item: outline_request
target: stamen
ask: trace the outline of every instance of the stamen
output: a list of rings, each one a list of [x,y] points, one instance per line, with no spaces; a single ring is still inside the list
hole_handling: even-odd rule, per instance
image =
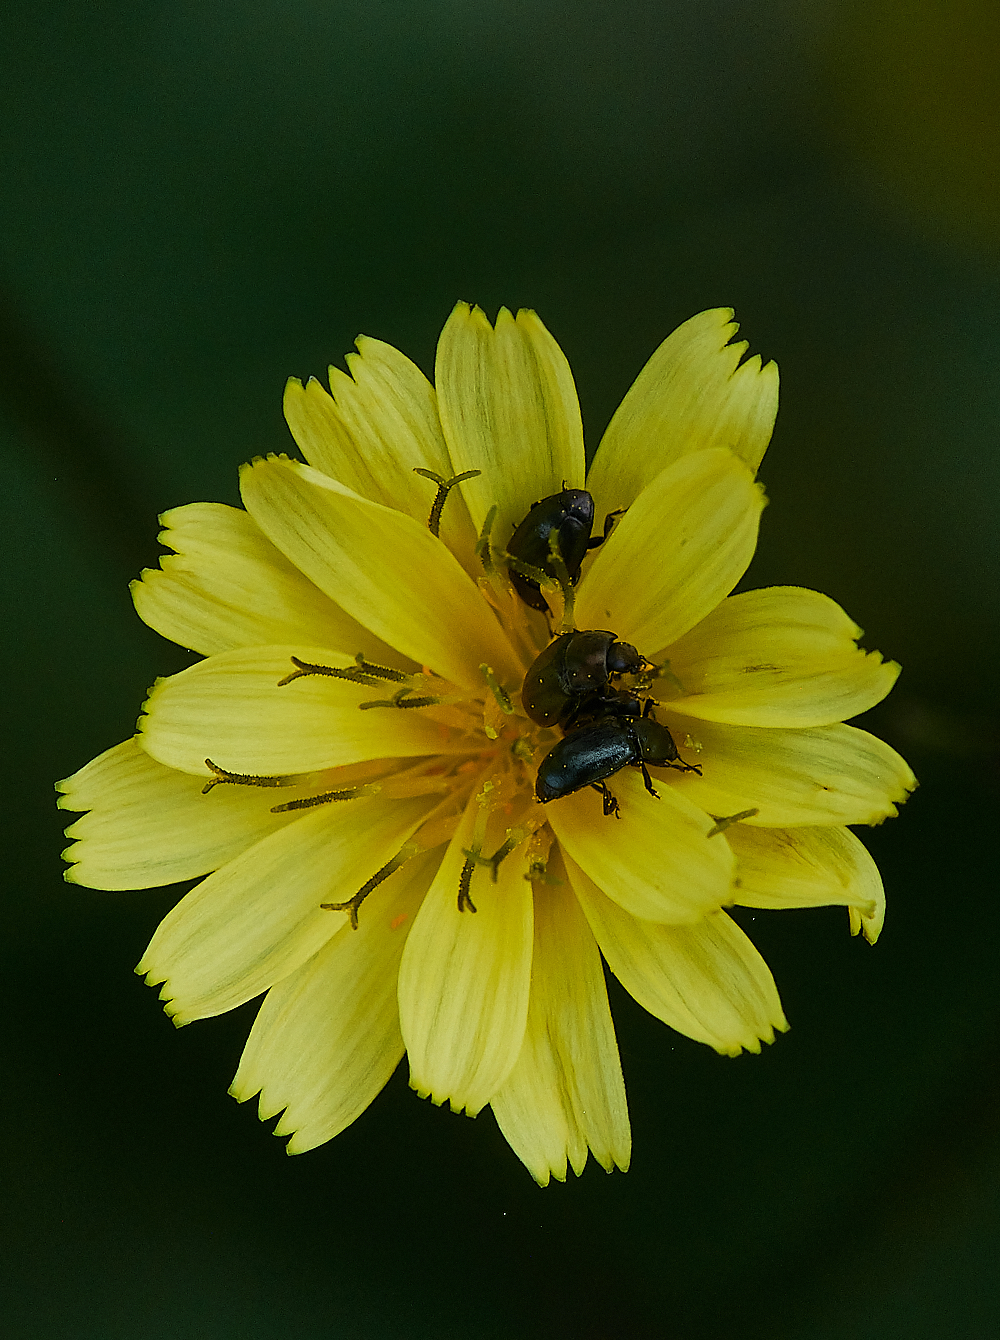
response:
[[[462,849],[466,858],[459,878],[458,910],[463,911],[468,907],[472,912],[477,911],[470,895],[472,875],[476,864],[490,864],[489,860],[482,858],[481,853],[489,819],[498,802],[500,795],[495,781],[487,779],[483,783],[482,789],[476,797],[479,807],[472,833],[469,847]]]
[[[412,679],[411,675],[389,667],[385,667],[366,662],[363,653],[357,653],[355,666],[342,668],[319,665],[306,662],[293,655],[290,659],[297,669],[278,682],[278,686],[284,686],[299,678],[314,675],[333,677],[371,686],[377,686],[384,681],[407,683]]]
[[[206,796],[216,785],[229,784],[271,788],[296,785],[297,779],[284,776],[258,776],[230,772],[218,766],[211,759],[205,758],[205,764],[216,776],[208,781],[202,788],[202,794]]]
[[[357,653],[355,658],[357,667],[365,673],[372,675],[381,680],[403,683],[412,678],[409,674],[390,667],[386,667],[367,662],[363,653]]]
[[[433,502],[428,521],[428,527],[433,536],[439,536],[441,518],[445,502],[452,488],[465,481],[479,476],[482,472],[477,469],[468,470],[447,479],[435,472],[421,467],[415,467],[413,472],[438,484],[438,490]]]
[[[471,851],[465,851],[466,858],[474,864],[484,865],[490,868],[492,882],[497,883],[499,864],[529,835],[522,830],[509,830],[508,837],[491,857],[485,857],[478,853]]]
[[[539,883],[558,886],[563,884],[562,880],[548,873],[548,860],[553,840],[551,832],[543,825],[532,834],[528,847],[528,869],[523,878],[532,884]]]
[[[367,896],[404,864],[421,850],[418,844],[411,842],[405,845],[397,854],[371,877],[351,899],[338,903],[320,903],[321,909],[348,912],[352,929],[358,930],[358,910]]]
[[[538,585],[540,589],[557,585],[552,576],[543,569],[527,563],[504,550],[497,555],[507,567],[512,569],[521,576]]]
[[[463,849],[465,856],[476,864],[484,865],[490,867],[492,883],[497,883],[499,865],[519,846],[547,823],[544,817],[528,818],[525,823],[507,830],[505,840],[491,857],[483,857],[478,849]]]
[[[552,886],[562,886],[563,880],[549,874],[546,861],[539,857],[535,857],[530,859],[527,873],[522,877],[527,881],[534,883],[541,883]]]
[[[483,574],[478,580],[478,585],[484,597],[506,626],[508,634],[521,651],[526,662],[530,664],[537,656],[542,647],[535,645],[537,631],[525,624],[522,617],[524,608],[514,591],[506,567],[513,567],[533,580],[541,572],[507,554],[503,547],[495,548],[491,541],[492,531],[498,511],[498,505],[493,503],[486,514],[474,552],[482,564]],[[541,581],[550,581],[545,575],[541,574]]]
[[[275,814],[310,808],[333,802],[347,801],[378,793],[382,788],[375,784],[337,791],[332,791],[309,797],[300,798],[272,807],[271,812]]]
[[[514,711],[509,694],[498,681],[492,668],[484,663],[479,667],[498,705],[506,715],[511,715]]]
[[[724,817],[716,817],[715,825],[705,836],[710,838],[722,833],[729,827],[734,824],[753,817],[759,814],[759,808],[753,808]]]
[[[472,874],[477,858],[468,854],[460,873],[457,906],[459,913],[468,910],[475,914],[478,910],[471,899],[470,892]]]
[[[575,601],[575,590],[560,549],[558,530],[554,528],[549,532],[548,541],[551,559],[563,601],[562,617],[556,631],[560,634],[566,632],[575,631],[576,625],[573,616]]]
[[[409,799],[427,795],[450,795],[454,788],[454,777],[440,773],[430,773],[419,767],[391,775],[380,783],[381,792],[388,800]]]
[[[451,792],[436,806],[430,811],[417,831],[392,859],[372,876],[351,899],[340,903],[323,903],[319,906],[324,910],[348,911],[353,930],[358,928],[358,909],[368,895],[411,858],[449,841],[452,837],[460,818],[460,811],[453,812],[456,801],[461,802],[462,789]]]
[[[378,707],[397,708],[418,708],[439,705],[447,701],[443,696],[436,696],[406,697],[411,691],[411,687],[407,686],[398,691],[391,699],[383,700],[371,700],[358,704],[359,710],[366,710]]]
[[[480,535],[475,546],[475,554],[480,559],[485,573],[488,577],[492,577],[496,572],[490,541],[490,535],[498,510],[498,504],[493,504],[486,515]]]

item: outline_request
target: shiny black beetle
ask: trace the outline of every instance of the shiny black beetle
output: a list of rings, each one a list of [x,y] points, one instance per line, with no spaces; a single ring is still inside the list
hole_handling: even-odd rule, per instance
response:
[[[618,815],[619,803],[606,786],[606,779],[629,765],[641,770],[646,789],[654,797],[658,798],[646,765],[674,767],[700,774],[700,768],[680,760],[676,746],[668,728],[650,716],[653,700],[647,699],[640,715],[640,702],[634,695],[621,692],[604,701],[599,715],[584,720],[553,747],[539,765],[535,789],[538,800],[544,803],[561,798],[589,786],[602,793],[604,815]]]
[[[614,633],[603,630],[575,630],[557,636],[536,659],[526,674],[522,688],[522,704],[529,718],[541,727],[559,725],[569,729],[585,708],[593,714],[594,703],[609,703],[616,694],[609,684],[610,678],[629,673],[638,673],[649,666],[633,645],[618,640]]]
[[[551,554],[549,537],[553,530],[557,532],[560,553],[572,583],[578,580],[583,559],[588,550],[602,544],[609,535],[619,511],[609,513],[604,522],[604,534],[598,539],[591,539],[594,521],[594,505],[592,495],[585,490],[565,488],[559,493],[545,498],[533,505],[527,515],[515,529],[506,552],[523,563],[542,570],[549,576],[556,576]],[[508,570],[511,581],[520,598],[532,608],[545,612],[548,607],[537,583],[515,570],[511,565]]]

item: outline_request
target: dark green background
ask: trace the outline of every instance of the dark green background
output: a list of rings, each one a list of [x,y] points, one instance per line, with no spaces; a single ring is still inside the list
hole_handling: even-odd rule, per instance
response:
[[[512,0],[141,3],[11,3],[3,13],[0,392],[6,633],[2,1084],[8,1169],[1,1175],[3,1334],[76,1340],[327,1337],[799,1337],[810,1340],[992,1336],[1000,1326],[996,846],[1000,357],[996,9],[989,4]],[[328,1147],[290,1161],[253,1112],[225,1096],[254,1007],[176,1033],[131,969],[179,889],[106,895],[63,884],[51,783],[129,734],[147,685],[191,659],[138,623],[126,582],[157,557],[156,512],[195,499],[236,500],[236,466],[254,454],[289,447],[279,410],[285,376],[321,374],[362,331],[394,343],[431,371],[436,334],[456,299],[536,308],[566,350],[577,377],[590,447],[650,351],[680,320],[711,305],[734,305],[753,348],[781,363],[783,409],[762,473],[771,498],[750,582],[813,585],[838,599],[905,675],[870,724],[909,756],[923,784],[899,820],[865,834],[885,876],[890,913],[876,949],[848,937],[843,909],[740,916],[774,970],[793,1029],[762,1056],[729,1061],[668,1031],[610,985],[634,1124],[633,1170],[537,1189],[485,1114],[474,1123],[416,1100],[400,1072],[369,1112]]]

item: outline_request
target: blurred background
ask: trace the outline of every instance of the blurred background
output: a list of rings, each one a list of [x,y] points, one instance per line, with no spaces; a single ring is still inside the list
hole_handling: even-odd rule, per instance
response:
[[[8,2],[0,19],[3,157],[0,178],[0,416],[5,602],[3,1081],[7,1110],[2,1187],[4,1334],[82,1339],[564,1336],[585,1339],[992,1337],[1000,1327],[996,1264],[1000,1226],[997,897],[1000,419],[1000,9],[985,0],[617,0],[200,0]],[[133,614],[126,583],[158,557],[156,513],[189,500],[237,501],[236,466],[256,453],[291,448],[279,409],[286,376],[322,375],[363,332],[396,344],[431,373],[436,335],[456,299],[535,308],[565,349],[577,377],[590,449],[646,357],[679,322],[708,306],[733,305],[753,348],[782,367],[782,411],[762,473],[771,501],[748,584],[798,583],[832,594],[905,671],[894,696],[864,722],[907,755],[923,784],[899,819],[864,834],[886,878],[889,916],[876,948],[849,938],[843,909],[741,916],[774,971],[793,1030],[760,1056],[729,1060],[667,1031],[610,983],[636,1144],[632,1171],[537,1189],[486,1114],[474,1123],[416,1100],[400,1071],[370,1111],[331,1145],[297,1159],[225,1094],[256,1006],[176,1032],[131,969],[182,887],[121,895],[64,885],[52,783],[130,733],[148,684],[192,659],[145,628]]]

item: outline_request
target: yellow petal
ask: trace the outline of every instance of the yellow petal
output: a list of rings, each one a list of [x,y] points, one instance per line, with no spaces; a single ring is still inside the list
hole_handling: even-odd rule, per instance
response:
[[[889,693],[899,673],[898,663],[883,663],[878,652],[865,653],[854,644],[862,632],[834,601],[816,592],[794,587],[776,587],[742,593],[726,600],[668,650],[670,675],[681,686],[682,694],[670,701],[671,710],[702,719],[735,724],[772,727],[809,727],[841,722],[872,707]]]
[[[884,890],[875,862],[859,839],[845,827],[766,828],[737,822],[726,829],[726,835],[737,858],[737,883],[734,901],[743,906],[776,909],[830,905],[843,905],[855,908],[870,921],[884,909]]]
[[[607,428],[588,476],[587,486],[594,497],[598,516],[619,507],[628,507],[661,470],[687,453],[708,448],[732,449],[755,473],[770,439],[778,406],[778,368],[772,361],[762,368],[759,355],[739,364],[748,347],[745,342],[730,343],[738,329],[729,308],[705,311],[682,324],[656,350],[626,395]]]
[[[576,603],[576,621],[580,628],[609,628],[650,656],[673,643],[707,615],[737,585],[753,555],[764,497],[746,465],[729,451],[707,450],[690,454],[659,474],[634,502],[581,580]]]
[[[107,751],[58,785],[60,809],[91,811],[65,830],[75,843],[63,853],[66,860],[77,863],[65,872],[66,880],[93,888],[123,890],[155,887],[202,875],[223,865],[258,840],[293,821],[294,814],[271,814],[272,805],[304,794],[304,787],[282,789],[279,797],[271,790],[232,786],[217,787],[207,796],[202,794],[203,779],[167,767],[155,761],[133,738]]]
[[[194,502],[161,515],[160,543],[178,551],[161,556],[160,568],[144,568],[141,580],[131,583],[131,593],[140,618],[171,641],[207,656],[236,647],[261,646],[297,637],[351,651],[364,651],[369,660],[385,662],[387,646],[322,593],[277,550],[247,513],[217,502]]]
[[[422,524],[395,510],[368,501],[319,472],[284,459],[272,458],[244,468],[240,477],[245,506],[266,534],[307,576],[366,627],[418,663],[467,688],[482,691],[481,663],[491,664],[501,681],[513,684],[523,672],[497,620],[478,589],[445,545]]]
[[[693,803],[719,818],[755,808],[760,812],[746,822],[777,827],[807,825],[874,824],[897,813],[896,805],[903,802],[917,783],[908,765],[889,745],[862,730],[846,725],[784,730],[726,725],[677,717],[670,726],[683,754],[694,746],[703,776],[685,775],[671,780]]]
[[[174,642],[206,655],[239,647],[280,643],[296,638],[354,653],[362,650],[371,661],[401,665],[400,658],[313,585],[269,542],[247,512],[220,504],[199,503],[177,508],[163,514],[160,542],[178,552],[160,558],[160,569],[144,569],[141,579],[130,584],[138,615],[151,627]]]
[[[603,954],[615,976],[640,1005],[674,1029],[725,1054],[737,1055],[741,1049],[759,1053],[761,1041],[772,1043],[775,1029],[783,1031],[787,1026],[770,970],[750,941],[725,912],[716,912],[689,926],[671,926],[635,919],[603,894],[575,863],[568,859],[567,868],[575,890]]]
[[[521,310],[515,319],[505,307],[499,311],[495,330],[481,310],[459,302],[444,327],[438,345],[435,375],[440,416],[455,473],[474,468],[483,473],[463,486],[475,528],[480,529],[492,504],[498,507],[492,533],[495,543],[503,546],[535,501],[560,491],[564,480],[570,488],[584,486],[584,451],[581,419],[574,381],[564,354],[534,312]]]
[[[358,929],[345,925],[311,958],[268,992],[249,1037],[230,1091],[240,1103],[260,1092],[259,1111],[262,1121],[284,1110],[275,1135],[294,1134],[286,1149],[289,1154],[301,1153],[330,1140],[358,1117],[384,1087],[405,1052],[399,1028],[396,986],[399,962],[408,931],[441,855],[429,852],[413,861],[370,893],[360,911]]]
[[[568,883],[536,887],[531,990],[524,1043],[514,1069],[490,1102],[501,1131],[539,1184],[547,1186],[550,1176],[565,1181],[567,1158],[578,1175],[583,1171],[589,1147],[607,1172],[615,1165],[627,1171],[632,1148],[623,1077],[598,947]]]
[[[658,800],[647,794],[639,771],[629,768],[610,778],[609,787],[620,803],[619,818],[603,816],[601,799],[589,788],[548,804],[549,822],[562,846],[603,890],[634,916],[662,922],[691,922],[729,902],[735,862],[724,836],[707,836],[714,826],[711,818],[669,784],[657,784]]]
[[[391,345],[361,336],[356,343],[360,353],[347,355],[351,377],[336,368],[330,368],[331,396],[312,378],[305,387],[295,378],[286,387],[284,408],[289,427],[309,464],[368,499],[398,509],[425,523],[436,492],[433,484],[413,473],[415,468],[428,469],[448,478],[452,473],[448,452],[440,425],[434,388],[416,365]],[[442,517],[440,536],[454,552],[470,556],[476,538],[459,485],[449,496]]]
[[[865,939],[869,943],[875,945],[883,929],[885,913],[884,893],[881,900],[877,905],[873,915],[868,916],[861,910],[853,906],[849,908],[851,934],[856,936],[863,931]]]
[[[346,923],[346,913],[323,910],[320,903],[346,901],[397,852],[421,821],[430,803],[427,798],[392,803],[377,797],[329,805],[306,812],[291,825],[267,837],[196,886],[162,921],[136,970],[146,975],[147,985],[164,984],[160,995],[177,1026],[228,1011],[268,989],[310,958]]]
[[[523,1040],[528,1002],[532,943],[532,899],[520,865],[511,858],[500,866],[496,885],[484,877],[473,881],[472,894],[477,912],[457,910],[459,879],[478,809],[473,797],[416,918],[405,948],[399,974],[399,1003],[402,1032],[409,1058],[411,1087],[438,1105],[450,1098],[452,1110],[475,1116],[503,1083],[514,1066]]]
[[[725,832],[738,861],[735,902],[744,906],[778,909],[827,905],[846,905],[849,910],[851,934],[856,935],[863,930],[868,943],[875,944],[881,932],[885,915],[885,892],[877,866],[862,842],[850,830],[840,827],[763,828],[739,822],[728,827]]]
[[[383,708],[359,710],[360,703],[387,699],[386,690],[323,676],[303,677],[283,686],[278,682],[293,672],[292,655],[310,663],[341,668],[354,665],[354,658],[320,648],[292,644],[284,647],[264,647],[220,653],[154,685],[139,721],[142,747],[162,764],[202,777],[212,776],[205,759],[230,772],[262,776],[296,774],[379,758],[417,756],[455,750],[447,730],[414,710]]]

